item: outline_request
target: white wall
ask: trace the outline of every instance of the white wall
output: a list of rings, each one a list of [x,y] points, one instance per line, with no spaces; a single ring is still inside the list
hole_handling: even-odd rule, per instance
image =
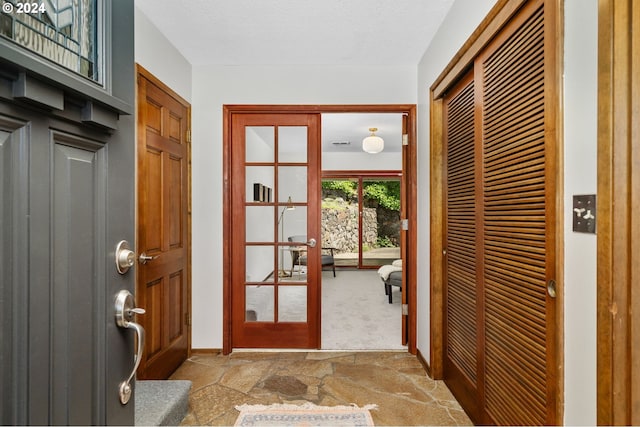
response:
[[[596,235],[572,232],[572,196],[580,194],[596,194],[597,178],[597,26],[598,0],[565,0],[565,42],[564,115],[565,143],[564,147],[565,247],[565,365],[565,425],[595,425],[597,404],[596,387],[596,330],[597,258]]]
[[[401,152],[394,152],[371,154],[362,152],[360,153],[323,153],[322,158],[322,170],[402,170],[402,156]]]
[[[569,425],[596,425],[596,236],[571,232],[571,199],[574,194],[595,194],[597,150],[596,142],[597,122],[597,0],[565,0],[565,26],[564,151],[565,236],[564,342],[565,395],[564,424]],[[436,37],[425,53],[418,70],[419,101],[418,105],[419,151],[418,165],[419,207],[419,230],[418,299],[421,307],[429,307],[429,201],[428,197],[429,179],[429,122],[428,89],[449,61],[494,4],[494,0],[456,0]],[[429,311],[423,309],[418,316],[418,347],[423,355],[429,355]]]
[[[430,164],[429,143],[430,139],[429,104],[429,88],[494,5],[496,0],[456,0],[436,35],[423,56],[418,68],[418,179],[418,279],[417,297],[420,308],[417,319],[417,346],[423,356],[428,358],[430,353],[430,285],[430,223],[429,208],[430,181],[429,170]]]
[[[193,278],[193,333],[192,338],[193,348],[222,348],[222,246],[222,199],[223,195],[222,170],[222,105],[227,104],[415,104],[417,100],[417,79],[415,66],[366,67],[349,66],[202,66],[193,68],[192,129],[192,158],[193,258],[192,262]]]
[[[191,65],[168,40],[149,20],[139,8],[135,6],[135,16],[134,20],[135,28],[135,61],[142,66],[187,101],[191,103],[192,85],[192,72]]]

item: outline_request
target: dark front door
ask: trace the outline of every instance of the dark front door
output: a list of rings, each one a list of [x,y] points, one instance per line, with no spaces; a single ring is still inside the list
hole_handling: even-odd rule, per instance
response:
[[[60,65],[46,58],[49,52],[31,52],[19,45],[19,40],[33,40],[28,49],[37,49],[46,35],[36,33],[38,22],[55,19],[53,10],[28,17],[3,12],[0,66],[0,293],[2,328],[0,335],[0,424],[77,425],[134,424],[134,397],[126,404],[121,403],[118,390],[134,366],[134,334],[132,330],[118,327],[115,320],[116,295],[122,290],[133,292],[134,272],[117,272],[114,250],[119,241],[126,240],[134,246],[134,142],[133,2],[83,2],[83,6],[92,7],[95,20],[108,23],[96,37],[109,47],[98,60],[80,44],[77,57],[66,51],[56,58],[77,59]],[[75,20],[70,29],[58,29],[72,39]],[[117,25],[118,31],[111,31],[111,24]]]

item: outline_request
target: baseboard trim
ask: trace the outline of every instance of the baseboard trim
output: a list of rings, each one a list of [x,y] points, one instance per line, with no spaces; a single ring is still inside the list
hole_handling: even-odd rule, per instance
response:
[[[220,354],[222,353],[222,349],[214,348],[199,348],[197,349],[192,349],[191,351],[191,355],[215,355]]]
[[[427,374],[430,378],[433,378],[431,371],[431,367],[427,361],[423,356],[419,349],[417,349],[417,353],[416,355],[418,359],[424,368]]]

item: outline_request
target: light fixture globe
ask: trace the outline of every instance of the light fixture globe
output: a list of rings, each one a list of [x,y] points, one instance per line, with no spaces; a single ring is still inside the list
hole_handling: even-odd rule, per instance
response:
[[[379,129],[375,128],[369,128],[371,135],[363,139],[362,143],[362,147],[365,152],[374,154],[381,152],[384,148],[384,140],[380,137],[375,135],[375,132]]]

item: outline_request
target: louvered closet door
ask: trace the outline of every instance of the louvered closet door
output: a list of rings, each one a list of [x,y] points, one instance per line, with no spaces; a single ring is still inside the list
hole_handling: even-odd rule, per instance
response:
[[[444,99],[445,126],[446,174],[445,222],[446,226],[445,238],[446,256],[444,299],[445,306],[444,327],[444,375],[448,386],[456,395],[458,399],[473,417],[479,416],[479,408],[477,399],[478,389],[478,345],[477,320],[478,304],[476,260],[478,255],[476,250],[477,226],[476,187],[476,143],[474,117],[474,90],[473,73],[471,70]]]
[[[446,205],[445,368],[445,380],[475,422],[484,424],[529,425],[552,424],[556,422],[556,389],[555,300],[547,293],[547,285],[555,276],[555,144],[550,89],[546,69],[550,43],[546,42],[544,1],[530,1],[475,60],[473,82],[467,76],[445,100],[446,145],[447,153]],[[474,113],[475,135],[468,118]],[[475,112],[469,104],[474,100],[470,92],[475,94]]]
[[[483,242],[484,262],[485,408],[491,419],[500,424],[526,424],[535,425],[553,422],[554,382],[554,338],[553,300],[547,294],[547,281],[554,277],[553,218],[554,172],[546,156],[552,154],[552,139],[545,141],[546,130],[551,120],[545,109],[545,48],[544,11],[541,2],[533,2],[514,25],[515,31],[496,40],[479,59],[476,65],[482,80],[482,107],[484,233]]]

